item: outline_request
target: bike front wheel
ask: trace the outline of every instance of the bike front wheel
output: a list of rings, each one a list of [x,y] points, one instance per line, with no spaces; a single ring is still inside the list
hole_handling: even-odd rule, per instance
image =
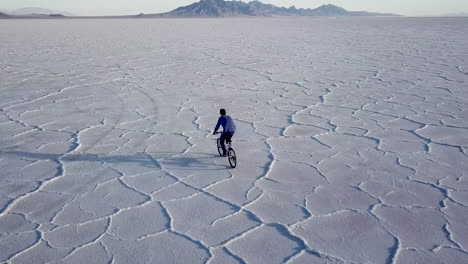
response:
[[[236,155],[234,149],[230,148],[229,147],[228,154],[228,159],[231,167],[234,168],[237,166],[237,160]]]
[[[217,142],[217,146],[218,152],[220,156],[223,156],[223,152],[221,144],[221,140],[218,138]]]

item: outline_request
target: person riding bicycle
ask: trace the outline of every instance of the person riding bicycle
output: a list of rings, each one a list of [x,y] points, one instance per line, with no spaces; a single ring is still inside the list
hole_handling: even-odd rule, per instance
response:
[[[226,152],[225,141],[230,142],[232,137],[234,134],[236,130],[236,126],[235,126],[234,122],[230,116],[226,115],[226,110],[224,109],[220,109],[220,114],[221,116],[219,118],[213,134],[214,135],[216,134],[220,126],[224,127],[223,128],[223,131],[220,138],[221,145],[223,152],[223,156],[226,156]]]

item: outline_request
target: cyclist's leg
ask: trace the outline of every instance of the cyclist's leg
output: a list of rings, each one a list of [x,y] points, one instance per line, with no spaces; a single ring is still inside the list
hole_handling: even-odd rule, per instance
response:
[[[226,139],[226,142],[231,142],[231,140],[234,134],[234,132],[226,132],[226,137],[225,135]]]
[[[223,132],[220,137],[220,141],[223,152],[223,155],[226,155],[226,149],[225,145],[226,135],[228,133]]]

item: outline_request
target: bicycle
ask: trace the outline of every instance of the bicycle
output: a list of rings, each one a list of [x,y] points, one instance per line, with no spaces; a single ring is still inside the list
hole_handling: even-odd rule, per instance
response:
[[[226,140],[227,148],[227,155],[229,163],[232,168],[235,168],[237,165],[237,161],[236,154],[233,148],[232,147],[232,140]],[[223,151],[221,145],[221,141],[219,137],[217,140],[217,146],[218,152],[220,156],[223,156]],[[217,132],[216,134],[221,134],[221,132]]]

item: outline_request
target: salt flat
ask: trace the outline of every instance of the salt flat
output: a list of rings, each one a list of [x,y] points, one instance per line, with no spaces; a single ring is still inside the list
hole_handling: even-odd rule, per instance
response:
[[[256,19],[87,20],[2,20],[0,26],[0,262],[13,263],[401,263],[466,263],[468,253],[468,19],[418,18],[356,18]],[[233,144],[239,157],[237,169],[230,169],[227,159],[218,157],[213,132],[220,108],[226,108],[238,125]]]

